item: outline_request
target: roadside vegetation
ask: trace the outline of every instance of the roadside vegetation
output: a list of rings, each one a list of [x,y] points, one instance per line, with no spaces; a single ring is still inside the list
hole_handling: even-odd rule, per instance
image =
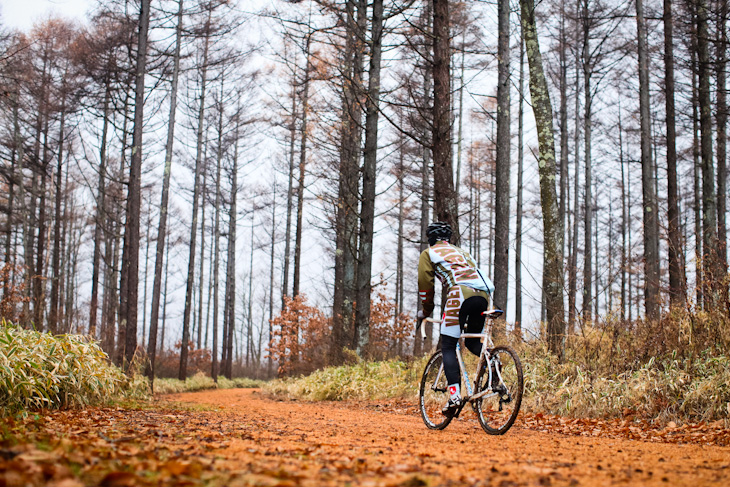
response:
[[[178,379],[168,378],[157,378],[154,382],[154,390],[155,394],[164,394],[190,392],[213,389],[252,388],[261,387],[264,383],[264,381],[245,378],[237,378],[229,379],[223,376],[219,376],[216,383],[209,375],[199,372],[183,381]]]
[[[421,372],[427,360],[425,356],[423,359],[408,362],[395,359],[375,362],[361,361],[353,364],[334,367],[328,367],[314,372],[308,376],[290,377],[274,380],[264,384],[263,391],[273,396],[313,401],[328,400],[373,400],[402,399],[413,400],[417,398]]]
[[[44,408],[50,409],[107,403],[112,400],[144,395],[144,384],[138,379],[130,379],[118,368],[109,362],[106,354],[99,348],[98,344],[78,335],[53,335],[25,329],[3,322],[0,326],[0,410],[7,413]]]
[[[567,339],[563,361],[548,351],[546,341],[539,336],[523,342],[497,333],[497,343],[508,342],[517,349],[522,360],[525,377],[524,411],[575,417],[643,419],[660,423],[696,421],[722,421],[730,427],[730,336],[728,322],[720,315],[675,313],[652,325],[647,322],[635,322],[630,326],[610,320],[593,327],[585,326]],[[264,385],[264,391],[274,396],[312,400],[394,400],[417,401],[419,380],[426,358],[412,361],[390,360],[379,362],[359,362],[349,365],[325,368],[306,376],[282,378]]]
[[[0,411],[3,415],[27,412],[32,410],[105,405],[115,401],[148,399],[150,389],[148,379],[138,372],[130,376],[111,363],[107,355],[99,346],[98,342],[90,341],[86,336],[69,334],[55,335],[25,329],[3,321],[0,324]],[[155,380],[155,393],[160,394],[197,391],[205,389],[259,387],[263,382],[245,378],[230,379],[220,376],[217,383],[201,372],[183,381],[168,378]]]
[[[594,327],[584,326],[568,337],[562,361],[549,352],[543,334],[522,342],[503,332],[495,332],[497,343],[509,342],[520,353],[525,374],[524,411],[581,418],[622,418],[654,421],[659,423],[720,420],[730,426],[730,328],[722,315],[675,313],[654,324],[638,321],[629,326],[609,318]],[[147,398],[150,390],[148,380],[137,373],[129,377],[110,362],[97,343],[76,335],[52,335],[23,329],[3,322],[0,328],[0,408],[5,412],[13,412],[104,404],[118,400]],[[228,379],[221,376],[215,381],[201,371],[184,381],[167,378],[155,379],[154,390],[156,394],[188,392],[210,389],[260,387],[271,396],[312,401],[329,400],[400,400],[416,403],[421,373],[427,358],[394,358],[376,361],[359,360],[354,353],[347,353],[349,364],[321,368],[308,375],[293,375],[268,382],[242,378]]]

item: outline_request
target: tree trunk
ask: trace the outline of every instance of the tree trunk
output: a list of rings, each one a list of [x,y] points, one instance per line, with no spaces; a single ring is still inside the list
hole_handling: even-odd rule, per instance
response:
[[[560,183],[559,219],[563,228],[566,228],[566,216],[567,202],[569,201],[568,186],[568,149],[569,151],[568,142],[569,136],[568,123],[567,94],[567,36],[565,28],[565,1],[561,0],[560,15],[560,42],[559,46],[560,70],[560,105],[559,109],[560,129]],[[565,245],[562,246],[561,253],[565,263]]]
[[[380,71],[383,31],[383,0],[373,0],[372,29],[370,52],[370,63],[368,79],[368,89],[366,101],[365,144],[362,178],[362,202],[360,214],[359,259],[356,281],[357,291],[356,299],[357,303],[355,321],[355,348],[360,355],[364,354],[369,344],[370,338],[369,323],[370,319],[372,254],[373,250],[373,237],[375,210],[376,176],[380,87]]]
[[[223,113],[224,109],[223,100],[223,78],[221,81],[221,95],[219,111],[218,130],[218,150],[216,160],[215,194],[214,239],[213,245],[214,249],[214,259],[212,279],[213,285],[213,305],[212,348],[211,375],[216,383],[219,374],[218,351],[218,332],[219,300],[219,278],[220,256],[220,217],[221,195],[221,180],[223,153]]]
[[[212,10],[209,10],[204,30],[205,40],[204,45],[203,60],[201,68],[201,91],[198,114],[197,141],[197,147],[193,194],[193,204],[189,253],[185,305],[183,317],[183,330],[180,357],[179,380],[185,380],[187,373],[188,343],[190,339],[190,318],[192,305],[194,273],[195,266],[199,200],[200,192],[200,178],[203,167],[203,136],[207,74],[210,37],[210,26]]]
[[[497,106],[496,172],[495,201],[494,272],[493,276],[495,288],[494,295],[494,306],[506,311],[509,283],[509,233],[510,211],[510,168],[511,162],[510,103],[510,32],[509,21],[510,9],[509,0],[498,0],[498,71]]]
[[[643,9],[643,0],[636,0],[639,73],[641,146],[642,182],[643,215],[644,231],[644,249],[645,257],[644,261],[645,277],[645,303],[646,315],[649,320],[659,320],[661,299],[659,292],[659,246],[658,223],[658,208],[651,149],[650,106],[649,81],[646,39],[646,28]]]
[[[715,191],[715,173],[713,157],[712,122],[712,111],[710,77],[711,62],[709,53],[708,12],[707,0],[697,0],[697,40],[698,62],[698,101],[700,120],[700,149],[702,172],[702,201],[703,217],[702,221],[703,257],[703,274],[705,287],[704,298],[706,309],[711,309],[717,304],[719,287],[718,287],[723,271],[719,253],[719,244],[717,232],[717,197]]]
[[[284,253],[281,307],[283,311],[285,303],[285,299],[289,294],[289,278],[291,231],[291,226],[293,191],[293,183],[295,167],[295,154],[296,132],[297,110],[296,75],[296,69],[293,74],[292,85],[292,107],[289,140],[289,162],[286,218],[285,241],[285,249]]]
[[[717,204],[718,238],[719,245],[717,251],[719,258],[720,276],[726,275],[728,266],[727,257],[727,228],[726,224],[727,196],[727,125],[728,114],[726,74],[727,70],[728,22],[728,0],[720,0],[717,22],[718,39],[716,56],[717,98],[716,120],[717,128]],[[726,284],[722,290],[723,296],[728,300],[728,292]],[[730,300],[726,304],[730,307]]]
[[[162,293],[162,327],[160,335],[159,353],[164,352],[165,339],[167,300],[168,293],[167,293],[169,278],[169,233],[167,233],[162,236],[165,241],[165,268],[164,272],[165,280],[164,287]]]
[[[144,118],[143,113],[144,103],[148,29],[150,17],[150,0],[142,0],[140,14],[136,71],[135,105],[132,153],[129,176],[129,186],[127,204],[122,272],[126,279],[121,279],[125,284],[122,289],[121,309],[122,319],[119,327],[125,328],[125,341],[123,345],[124,349],[124,356],[127,364],[131,363],[135,353],[137,344],[137,311],[140,226],[142,143]]]
[[[522,227],[523,205],[523,173],[524,151],[524,97],[525,93],[524,88],[525,75],[524,68],[524,58],[525,52],[523,38],[520,35],[520,53],[519,82],[518,127],[518,149],[517,188],[515,247],[515,316],[514,335],[520,339],[522,338],[522,236],[523,229]]]
[[[578,313],[577,302],[578,247],[579,227],[579,216],[580,205],[579,201],[580,179],[580,129],[581,125],[580,114],[580,57],[579,50],[575,49],[575,90],[574,111],[575,119],[574,142],[574,159],[575,159],[573,211],[572,238],[571,257],[568,272],[568,300],[569,304],[568,315],[568,334],[573,334],[575,330],[576,318]],[[576,46],[577,45],[581,34],[576,30],[575,37]],[[576,14],[578,14],[578,8],[576,8]],[[575,6],[578,7],[578,1]]]
[[[695,35],[691,52],[692,78],[692,89],[693,155],[693,192],[695,260],[696,309],[702,309],[704,304],[703,275],[702,208],[702,191],[700,155],[699,124],[697,79],[697,60],[696,37]]]
[[[249,267],[248,307],[247,312],[247,349],[246,362],[247,368],[252,364],[250,355],[252,354],[253,350],[252,336],[253,332],[252,303],[253,299],[252,300],[253,287],[252,289],[253,275],[254,237],[254,229],[255,225],[254,218],[255,213],[252,213],[251,240],[251,247]]]
[[[36,188],[40,195],[37,224],[38,232],[36,239],[37,245],[36,252],[35,273],[33,283],[33,304],[34,322],[36,329],[43,331],[45,328],[44,324],[45,292],[45,274],[44,270],[46,243],[46,234],[47,186],[49,158],[49,145],[48,141],[49,133],[49,116],[46,114],[44,125],[43,134],[44,140],[43,147],[43,151],[40,162],[40,188]]]
[[[621,280],[620,317],[622,324],[625,320],[626,307],[627,299],[627,282],[626,278],[628,262],[627,231],[630,224],[627,211],[627,200],[625,160],[623,146],[623,129],[621,105],[619,101],[618,112],[619,159],[621,170],[621,201],[622,217],[620,226],[622,239],[621,254]]]
[[[237,210],[237,193],[238,189],[237,176],[238,154],[238,145],[240,122],[240,106],[235,113],[237,117],[234,144],[234,152],[231,175],[231,200],[229,212],[227,261],[226,275],[225,298],[226,331],[225,338],[225,362],[223,366],[223,373],[228,379],[232,379],[233,349],[233,341],[235,330],[236,276],[236,232]]]
[[[46,112],[48,104],[46,100],[47,84],[48,52],[44,49],[42,61],[41,84],[40,100],[34,127],[35,139],[31,162],[37,166],[32,168],[30,202],[28,213],[27,223],[24,227],[24,244],[25,288],[26,296],[23,305],[23,320],[26,321],[26,326],[34,323],[36,330],[43,331],[43,325],[36,316],[30,317],[30,301],[35,299],[34,294],[37,287],[37,279],[33,279],[34,272],[33,267],[33,251],[36,238],[34,232],[41,218],[36,216],[39,191],[38,187],[36,171],[45,171],[44,163],[41,159],[41,139],[44,132],[43,127],[48,123],[43,121],[48,118]],[[38,241],[38,254],[42,254],[43,245]],[[36,313],[37,301],[34,301],[34,316]]]
[[[402,139],[399,144],[398,155],[397,177],[398,183],[398,217],[397,236],[396,259],[396,278],[395,301],[395,314],[396,320],[403,312],[404,302],[404,243],[405,193],[404,174],[405,176],[405,144]]]
[[[311,74],[312,69],[311,62],[311,54],[310,50],[312,33],[310,32],[307,37],[306,44],[306,62],[303,93],[302,100],[302,112],[301,131],[300,150],[299,171],[297,193],[297,222],[295,237],[295,249],[293,277],[293,289],[292,296],[295,297],[299,295],[300,289],[301,255],[301,245],[303,229],[303,218],[304,188],[306,169],[307,148],[308,132],[307,134],[308,112],[309,110],[308,103]]]
[[[14,264],[14,252],[12,242],[13,219],[15,199],[14,193],[16,176],[19,180],[20,186],[23,184],[22,179],[22,174],[17,175],[16,170],[16,165],[23,157],[23,145],[20,136],[19,109],[19,89],[16,89],[11,98],[12,107],[13,133],[11,153],[11,163],[10,174],[8,180],[8,215],[6,223],[5,234],[6,237],[4,259],[5,264]],[[10,290],[9,286],[4,286],[2,300],[6,299]]]
[[[582,58],[584,97],[584,146],[585,158],[584,211],[584,260],[582,312],[584,323],[588,324],[592,323],[592,289],[593,279],[592,272],[593,258],[592,254],[593,246],[592,230],[593,220],[592,171],[591,139],[592,135],[592,101],[591,82],[592,70],[590,54],[591,50],[589,32],[589,21],[588,2],[584,1],[582,5],[583,43],[582,50]]]
[[[58,333],[58,325],[60,312],[61,308],[59,300],[59,289],[63,274],[61,270],[61,245],[62,203],[65,193],[63,190],[63,154],[65,121],[66,111],[65,107],[66,103],[65,93],[64,92],[61,107],[61,113],[55,188],[55,204],[54,227],[52,262],[52,277],[50,302],[49,325],[52,334]]]
[[[460,235],[458,217],[458,205],[454,187],[452,161],[451,104],[450,43],[450,23],[449,0],[433,0],[433,42],[434,56],[432,69],[434,82],[433,123],[433,136],[432,147],[434,167],[434,211],[438,220],[449,223],[454,231],[451,241],[455,246],[460,244]]]
[[[122,141],[119,160],[119,168],[113,179],[115,183],[113,190],[115,197],[112,214],[109,219],[111,228],[108,236],[111,240],[109,257],[105,262],[112,262],[111,271],[108,276],[109,284],[106,288],[110,295],[108,300],[106,291],[104,297],[106,304],[104,313],[111,353],[117,365],[121,366],[124,360],[124,346],[120,345],[125,341],[125,329],[121,324],[121,290],[125,282],[126,277],[120,272],[120,250],[122,246],[121,223],[122,215],[123,187],[125,183],[124,173],[127,165],[127,156],[129,133],[129,110],[133,80],[133,76],[129,75],[125,88],[125,100],[122,115],[123,119],[122,128]]]
[[[274,289],[275,283],[274,279],[275,263],[276,228],[276,193],[277,189],[276,184],[276,179],[274,178],[272,197],[272,220],[271,235],[270,258],[270,271],[269,294],[269,306],[268,329],[268,344],[271,341],[273,326],[272,322],[274,318],[273,315]],[[267,369],[267,377],[270,377],[272,373],[273,363],[272,356],[269,350],[268,356]],[[263,326],[261,332],[263,335]]]
[[[665,93],[666,119],[667,198],[668,212],[668,237],[669,283],[670,305],[674,307],[682,306],[686,301],[686,284],[684,276],[684,265],[680,230],[677,182],[677,166],[675,112],[675,93],[674,70],[673,35],[672,0],[664,0],[663,14],[664,34]]]
[[[552,111],[547,83],[544,74],[537,33],[533,0],[521,0],[521,22],[529,66],[531,96],[538,134],[540,194],[543,220],[544,241],[543,271],[546,278],[542,280],[546,285],[543,290],[545,295],[548,341],[549,350],[561,359],[564,353],[565,331],[563,296],[563,265],[561,254],[563,231],[558,215],[558,204],[555,186],[556,165],[552,121]]]
[[[97,331],[98,293],[100,268],[102,236],[102,229],[106,219],[106,187],[107,141],[109,121],[110,85],[110,81],[105,78],[105,90],[103,106],[103,120],[101,146],[99,155],[100,159],[98,183],[97,191],[94,236],[94,245],[92,261],[92,284],[90,307],[89,336],[96,339]]]
[[[205,216],[207,189],[207,170],[204,169],[203,178],[203,185],[201,195],[201,208],[200,229],[201,233],[199,278],[198,285],[198,297],[197,324],[195,328],[197,335],[195,349],[201,349],[201,335],[203,304],[204,277],[205,251]],[[207,161],[207,141],[206,141],[203,158]]]
[[[357,239],[357,198],[359,186],[358,164],[360,151],[362,110],[359,100],[362,90],[363,63],[362,58],[365,23],[366,19],[366,2],[359,0],[349,0],[346,4],[346,12],[347,36],[344,57],[344,75],[342,100],[341,143],[338,191],[335,227],[336,238],[335,273],[333,308],[332,360],[336,365],[343,361],[343,347],[352,347],[355,291]]]
[[[459,90],[459,98],[458,102],[459,106],[458,116],[457,149],[457,163],[455,183],[455,192],[458,199],[460,194],[461,171],[462,163],[463,124],[464,109],[463,96],[465,84],[465,50],[466,52],[465,40],[466,30],[462,34],[462,38],[460,66],[460,74],[459,79],[460,83]]]
[[[155,259],[148,345],[148,362],[147,375],[153,385],[154,379],[160,302],[162,278],[162,269],[167,231],[167,223],[169,200],[169,191],[173,152],[175,123],[176,119],[177,96],[180,67],[180,61],[181,41],[183,25],[183,0],[178,0],[177,20],[170,99],[170,108],[168,118],[168,129],[165,150],[165,163],[163,175],[163,182],[160,207],[160,214],[157,232],[156,250]]]
[[[149,272],[149,254],[151,243],[150,236],[150,232],[152,225],[152,214],[150,210],[146,223],[146,229],[145,242],[146,242],[144,266],[144,281],[142,306],[143,310],[142,323],[142,344],[140,345],[143,350],[145,349],[145,341],[147,333],[146,323],[147,325],[147,317],[146,313],[147,305],[148,276]]]

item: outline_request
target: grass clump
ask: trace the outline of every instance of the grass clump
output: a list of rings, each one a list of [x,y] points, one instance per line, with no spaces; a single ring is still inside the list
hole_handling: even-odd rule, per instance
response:
[[[19,328],[3,321],[0,325],[0,409],[4,412],[15,412],[43,408],[57,408],[97,404],[139,393],[143,386],[127,378],[122,371],[110,363],[108,357],[96,343],[78,335],[53,335]]]
[[[523,403],[524,410],[577,417],[636,418],[660,422],[711,421],[723,420],[730,425],[730,357],[720,349],[711,347],[699,351],[686,347],[669,350],[651,350],[644,341],[634,339],[626,332],[606,334],[604,330],[586,328],[581,335],[568,337],[565,358],[562,363],[549,353],[543,341],[538,340],[518,347],[525,375],[525,391]]]
[[[409,362],[390,360],[379,362],[368,362],[362,361],[355,364],[324,368],[315,372],[308,376],[277,379],[266,384],[263,388],[264,392],[274,396],[310,400],[378,400],[398,398],[413,399],[417,397],[420,378],[426,359]]]
[[[155,379],[154,388],[155,393],[162,394],[166,394],[201,391],[199,390],[242,388],[254,388],[261,387],[264,383],[263,381],[246,378],[238,378],[228,379],[223,376],[219,376],[217,384],[213,379],[202,372],[198,372],[193,377],[188,377],[185,381],[169,378],[161,378]]]

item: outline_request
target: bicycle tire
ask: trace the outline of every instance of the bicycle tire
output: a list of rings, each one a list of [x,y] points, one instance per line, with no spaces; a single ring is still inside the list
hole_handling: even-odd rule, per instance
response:
[[[497,346],[491,352],[490,364],[495,364],[500,370],[501,380],[497,379],[492,381],[498,390],[498,394],[490,394],[475,401],[478,420],[484,431],[491,435],[501,435],[506,433],[515,422],[520,409],[524,385],[522,366],[518,355],[512,348],[505,346]],[[485,363],[477,379],[477,393],[488,388],[489,373]]]
[[[429,429],[442,430],[451,422],[454,416],[447,416],[442,413],[442,408],[446,403],[449,397],[446,378],[443,369],[443,361],[442,352],[439,350],[433,354],[427,363],[422,376],[419,392],[419,407],[423,421]]]

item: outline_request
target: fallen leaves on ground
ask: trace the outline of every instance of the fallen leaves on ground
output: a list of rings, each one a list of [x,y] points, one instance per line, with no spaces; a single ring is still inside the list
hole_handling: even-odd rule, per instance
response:
[[[604,420],[589,418],[570,418],[539,414],[525,414],[520,417],[526,426],[540,432],[565,434],[570,435],[628,439],[655,442],[679,444],[691,444],[725,446],[730,446],[730,429],[725,428],[722,421],[690,423],[678,425],[674,422],[670,422],[665,425],[656,425],[646,421],[623,419]]]
[[[730,431],[721,420],[710,422],[690,422],[680,425],[672,421],[665,424],[655,424],[647,420],[625,419],[572,418],[540,413],[521,413],[515,423],[540,432],[579,436],[638,440],[665,443],[682,444],[694,444],[724,446],[730,446]],[[350,408],[419,416],[418,406],[402,400],[389,400],[391,401],[344,402]]]
[[[215,451],[226,447],[231,439],[245,436],[251,425],[239,423],[220,413],[174,409],[168,406],[156,409],[92,408],[82,410],[48,411],[19,420],[3,419],[3,438],[0,444],[0,485],[55,485],[62,487],[85,484],[112,487],[140,485],[194,485],[208,482],[226,475],[217,469]]]
[[[730,432],[718,423],[677,425],[672,423],[660,428],[626,420],[576,419],[526,413],[519,418],[514,432],[498,441],[485,435],[470,418],[444,432],[427,432],[414,405],[398,401],[296,404],[257,398],[255,393],[219,392],[180,396],[179,400],[197,396],[196,402],[213,401],[203,410],[161,401],[137,407],[93,408],[43,412],[23,418],[0,419],[0,486],[26,486],[77,487],[87,485],[106,487],[149,486],[245,485],[276,486],[343,485],[348,482],[375,487],[413,487],[442,484],[501,485],[491,481],[500,476],[516,485],[552,479],[570,481],[561,462],[540,460],[517,447],[507,460],[478,461],[462,472],[449,470],[450,450],[423,443],[423,437],[451,442],[460,461],[466,462],[465,451],[474,454],[468,440],[477,448],[523,441],[520,435],[544,437],[543,433],[588,437],[629,439],[655,442],[730,445]],[[716,467],[719,476],[728,471],[724,463]]]

